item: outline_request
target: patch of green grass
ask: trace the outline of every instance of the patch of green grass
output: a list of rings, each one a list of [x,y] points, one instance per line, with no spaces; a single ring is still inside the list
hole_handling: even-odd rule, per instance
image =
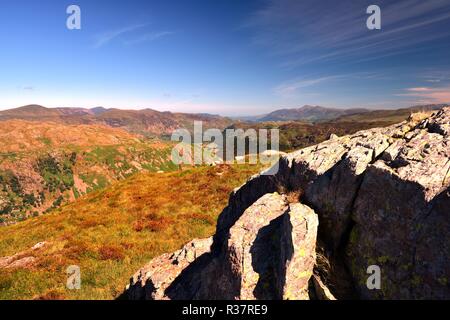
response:
[[[7,160],[16,161],[18,158],[18,153],[14,152],[9,152],[5,153],[0,153],[0,163],[4,161],[2,160]]]
[[[109,183],[108,179],[104,176],[100,174],[96,173],[90,173],[88,174],[80,174],[80,178],[87,184],[90,186],[87,191],[89,193],[93,191],[96,191],[105,188]]]
[[[46,137],[41,137],[36,139],[41,142],[46,146],[51,146],[52,144],[52,143],[51,139],[50,139]]]
[[[116,164],[117,160],[122,159],[123,155],[118,151],[117,146],[100,146],[95,148],[85,156],[88,162],[105,164],[112,168],[116,168]]]
[[[38,171],[43,178],[45,182],[45,186],[48,191],[53,192],[57,190],[63,192],[70,189],[74,185],[73,170],[73,165],[72,154],[70,155],[63,154],[61,159],[57,159],[51,155],[47,155],[39,158],[37,161],[37,167]]]

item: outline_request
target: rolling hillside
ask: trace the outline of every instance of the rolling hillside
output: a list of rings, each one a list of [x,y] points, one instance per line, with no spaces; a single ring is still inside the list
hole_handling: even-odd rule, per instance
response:
[[[98,124],[126,130],[132,133],[153,137],[170,136],[174,129],[181,128],[185,128],[189,130],[193,127],[193,121],[203,121],[204,128],[217,128],[222,129],[233,122],[230,119],[215,115],[162,112],[150,109],[136,110],[107,109],[100,107],[91,109],[75,108],[47,108],[37,105],[30,105],[18,108],[0,111],[0,121],[13,120],[13,119],[30,121],[51,122],[62,124]]]
[[[114,184],[103,190],[94,192],[58,209],[40,217],[32,218],[14,225],[2,227],[0,234],[0,299],[114,299],[122,292],[130,274],[145,261],[157,255],[174,250],[193,238],[210,236],[214,231],[217,217],[228,199],[229,193],[261,168],[257,166],[243,165],[204,167],[170,173],[140,173]],[[82,290],[66,290],[66,268],[73,264],[81,266]]]
[[[44,213],[65,203],[70,202],[84,194],[103,188],[113,182],[128,177],[137,172],[144,171],[152,172],[173,170],[177,168],[171,161],[170,156],[173,145],[172,143],[146,139],[123,130],[102,125],[69,125],[56,123],[15,120],[3,121],[0,127],[0,223],[8,223]]]
[[[342,135],[354,133],[359,130],[392,124],[406,119],[413,110],[433,110],[439,107],[434,105],[395,110],[381,110],[341,116],[331,121],[320,121],[316,123],[305,121],[237,122],[229,126],[228,119],[214,116],[199,114],[195,115],[175,113],[158,112],[153,110],[124,110],[99,108],[89,109],[51,109],[38,106],[30,106],[0,112],[1,125],[0,130],[0,223],[8,223],[24,219],[32,215],[38,215],[75,199],[82,195],[104,187],[115,181],[128,177],[137,172],[144,171],[156,172],[173,170],[177,167],[169,160],[173,143],[145,138],[152,132],[159,132],[161,137],[178,127],[191,128],[195,120],[204,120],[205,129],[209,126],[246,129],[275,128],[280,129],[280,151],[289,151],[308,146],[328,139],[331,134]],[[323,112],[336,116],[330,109],[315,107],[304,107],[302,113],[312,115]],[[10,118],[22,118],[27,120],[5,120]]]

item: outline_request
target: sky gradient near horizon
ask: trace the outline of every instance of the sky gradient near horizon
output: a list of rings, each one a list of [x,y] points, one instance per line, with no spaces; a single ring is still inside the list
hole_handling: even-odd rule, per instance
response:
[[[38,104],[50,107],[97,107],[132,109],[152,108],[160,111],[203,112],[226,115],[255,115],[281,108],[297,107],[307,104],[334,107],[398,108],[412,105],[450,102],[450,0],[378,0],[342,1],[320,0],[260,0],[256,1],[222,0],[163,1],[49,0],[2,0],[0,6],[0,109],[7,109],[29,104]],[[381,7],[382,30],[368,30],[366,26],[366,9],[372,3]],[[81,30],[67,30],[66,25],[66,9],[71,3],[81,7]]]

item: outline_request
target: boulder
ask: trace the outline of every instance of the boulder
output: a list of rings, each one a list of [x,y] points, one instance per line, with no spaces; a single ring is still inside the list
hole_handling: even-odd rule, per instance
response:
[[[126,291],[127,297],[131,299],[295,299],[308,299],[308,285],[315,263],[315,248],[318,224],[317,215],[308,207],[299,203],[289,204],[284,196],[274,193],[263,196],[248,208],[243,213],[229,230],[226,239],[215,247],[222,249],[208,250],[212,242],[210,238],[202,240],[194,240],[175,253],[163,255],[154,259],[132,277]]]
[[[29,249],[22,251],[10,256],[0,257],[0,269],[26,268],[31,267],[38,259],[34,256],[39,254],[40,249],[41,249],[49,244],[45,241],[36,244]]]
[[[347,249],[349,264],[360,294],[364,298],[412,299],[421,298],[447,298],[450,290],[445,280],[450,274],[449,270],[450,260],[449,254],[450,234],[449,216],[450,210],[448,196],[449,188],[448,173],[450,169],[450,142],[447,136],[431,132],[425,129],[417,129],[413,134],[396,145],[394,150],[389,150],[389,154],[369,166],[366,172],[354,207],[353,218],[356,223],[350,236],[351,240]],[[379,265],[383,273],[381,290],[368,290],[365,284],[367,278],[366,269],[371,264]]]
[[[230,234],[225,253],[225,258],[231,267],[232,272],[231,276],[238,282],[239,294],[235,298],[244,300],[261,299],[308,299],[308,281],[311,275],[315,262],[315,247],[318,223],[317,217],[311,209],[299,203],[289,205],[284,197],[275,193],[265,195],[248,208],[230,230]]]
[[[131,279],[126,291],[128,298],[134,300],[153,299],[166,299],[165,291],[175,278],[176,279],[185,268],[196,259],[202,255],[208,252],[212,243],[212,238],[195,239],[188,243],[181,249],[173,253],[160,256],[153,259],[141,269],[135,273]]]
[[[340,244],[350,220],[353,204],[358,193],[364,173],[368,165],[377,159],[394,141],[393,135],[402,125],[398,125],[385,128],[371,129],[351,135],[329,140],[315,146],[298,151],[288,156],[288,160],[291,168],[287,183],[290,189],[300,190],[303,195],[301,201],[312,207],[319,215],[321,223],[321,235],[330,246],[336,249]]]

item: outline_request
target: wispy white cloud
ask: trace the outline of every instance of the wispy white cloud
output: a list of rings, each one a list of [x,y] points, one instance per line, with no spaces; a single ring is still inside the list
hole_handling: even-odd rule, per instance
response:
[[[427,87],[420,87],[406,88],[404,93],[395,94],[398,96],[405,97],[414,97],[419,98],[421,102],[430,103],[450,103],[450,86],[448,87],[439,87],[435,88]]]
[[[416,87],[412,88],[407,88],[406,91],[415,92],[429,92],[433,90],[433,89],[426,87]]]
[[[129,33],[137,30],[143,28],[149,24],[135,24],[137,25],[132,25],[115,30],[111,31],[101,34],[97,35],[95,41],[94,48],[99,48],[109,43],[115,39],[127,33]]]
[[[273,87],[273,92],[277,95],[284,98],[288,98],[293,97],[301,93],[302,96],[311,95],[311,92],[306,92],[301,90],[309,87],[313,87],[320,84],[338,80],[340,81],[352,79],[357,81],[366,80],[385,80],[389,78],[381,72],[355,72],[357,73],[340,74],[330,75],[315,77],[308,77],[298,78],[288,81],[282,83],[274,88]],[[314,95],[318,95],[316,92]]]
[[[333,1],[326,0],[319,6],[315,0],[268,0],[264,8],[254,13],[244,26],[255,29],[253,43],[268,47],[274,55],[284,56],[284,66],[294,67],[299,65],[337,60],[356,61],[362,59],[378,59],[396,54],[400,55],[411,50],[420,50],[423,44],[431,40],[450,38],[450,3],[446,0],[423,1],[419,0],[400,0],[394,1],[380,0],[376,3],[382,8],[382,31],[368,31],[365,22],[367,18],[366,9],[371,2],[366,0],[358,1],[349,0]]]
[[[160,32],[153,32],[144,34],[136,38],[129,40],[123,42],[127,45],[132,45],[147,42],[152,41],[174,34],[174,32],[170,31],[162,31]]]
[[[324,82],[342,77],[343,76],[327,76],[323,77],[308,79],[298,79],[289,81],[281,84],[274,88],[273,90],[276,95],[283,97],[290,97],[298,93],[300,89],[313,86],[318,84]]]
[[[428,83],[437,84],[441,84],[450,83],[450,70],[444,68],[441,68],[437,69],[433,69],[425,70],[421,75],[421,79],[426,82]]]

